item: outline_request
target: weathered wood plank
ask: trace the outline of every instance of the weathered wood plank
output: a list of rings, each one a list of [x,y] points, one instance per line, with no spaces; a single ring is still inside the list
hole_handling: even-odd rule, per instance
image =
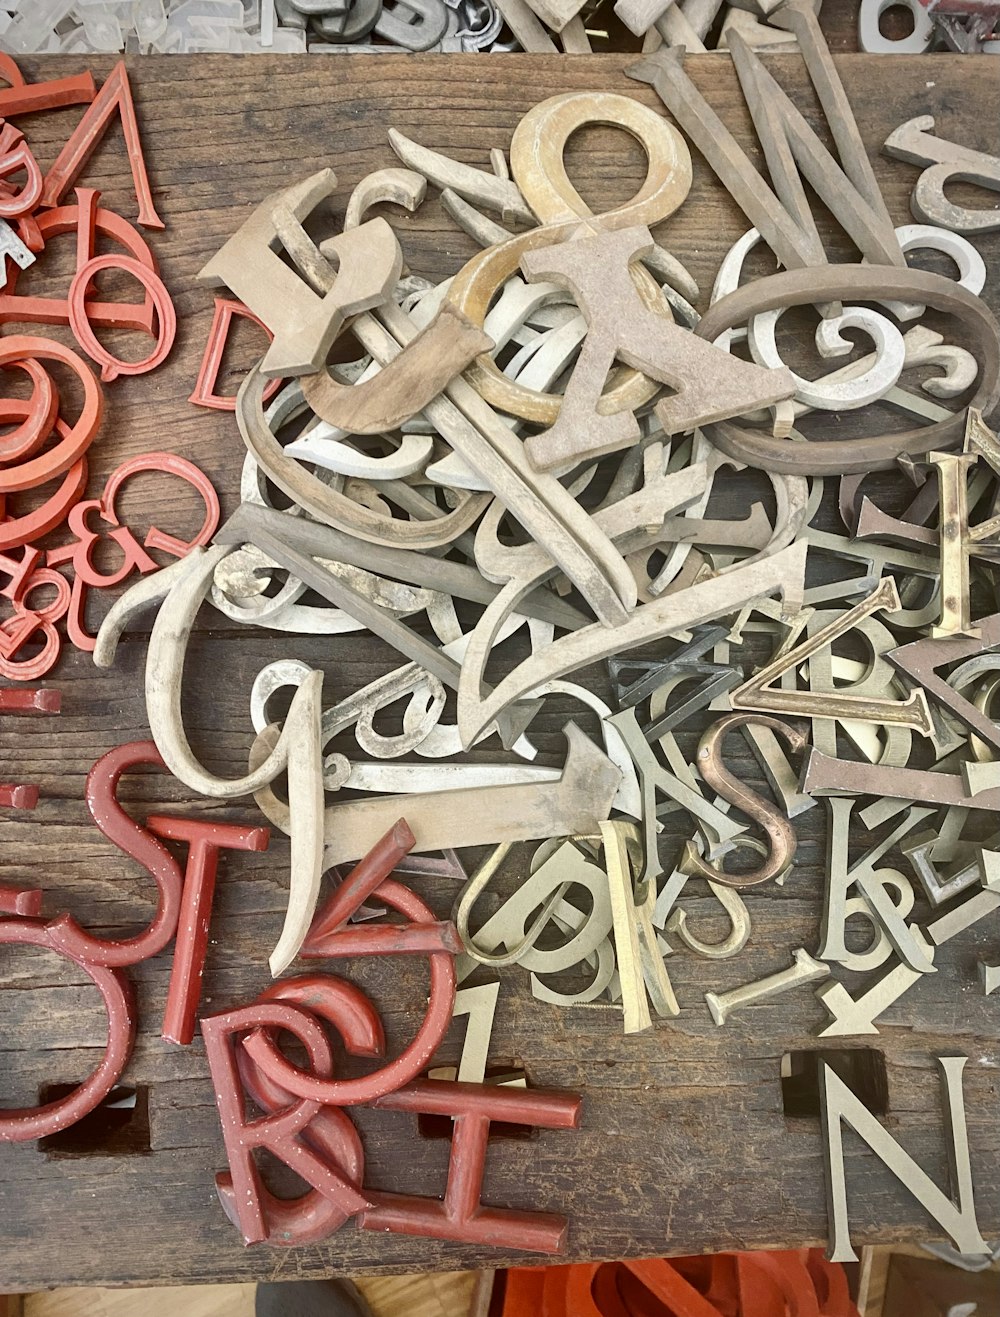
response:
[[[736,960],[711,964],[679,951],[669,966],[683,1014],[646,1035],[623,1039],[614,1013],[559,1010],[534,1002],[520,971],[505,972],[493,1045],[496,1057],[523,1060],[534,1083],[580,1089],[586,1096],[583,1130],[491,1147],[487,1200],[568,1213],[573,1258],[817,1243],[826,1233],[818,1120],[783,1116],[778,1063],[783,1052],[810,1047],[825,1014],[808,989],[758,1006],[716,1031],[702,996],[783,968],[794,945],[816,945],[822,886],[824,812],[821,805],[802,818],[799,863],[784,887],[748,893],[754,936]],[[362,174],[395,161],[385,139],[389,126],[481,166],[534,102],[557,91],[610,89],[656,105],[653,93],[621,76],[628,58],[386,58],[376,59],[144,59],[131,65],[148,158],[167,232],[152,239],[180,314],[177,348],[160,373],[116,384],[92,463],[94,489],[124,456],[162,446],[202,464],[217,483],[227,512],[235,503],[242,449],[233,418],[187,405],[211,314],[211,295],[192,281],[196,271],[262,195],[326,164],[338,170],[337,218]],[[142,1011],[142,1035],[124,1081],[150,1087],[151,1155],[53,1159],[32,1146],[0,1147],[4,1244],[0,1289],[63,1283],[152,1283],[499,1265],[503,1259],[482,1250],[345,1229],[326,1244],[292,1253],[243,1247],[216,1202],[212,1178],[225,1159],[200,1040],[181,1050],[157,1039],[170,965],[166,954],[134,970]],[[150,882],[91,828],[82,801],[85,772],[112,744],[147,735],[142,697],[143,640],[129,637],[112,672],[98,673],[84,655],[68,654],[54,678],[65,694],[62,716],[0,722],[4,775],[40,784],[43,799],[34,815],[0,820],[5,881],[41,881],[51,913],[68,907],[85,924],[122,933],[148,915]],[[945,1160],[934,1055],[956,1049],[970,1056],[965,1088],[982,1229],[1000,1231],[997,1004],[981,996],[973,971],[976,953],[996,953],[997,929],[983,924],[943,950],[939,966],[892,1011],[874,1045],[887,1056],[890,1129],[943,1185]],[[328,699],[343,694],[397,663],[388,647],[369,636],[287,640],[206,615],[191,651],[187,696],[194,746],[218,772],[237,774],[251,740],[246,700],[261,665],[292,652],[327,671]],[[42,1084],[78,1079],[97,1059],[96,1011],[81,1013],[80,976],[53,959],[3,953],[0,962],[11,990],[0,992],[0,1069],[5,1103],[30,1101]],[[1000,89],[990,60],[842,58],[839,65],[872,156],[893,127],[915,113],[933,113],[941,134],[993,151]],[[205,983],[206,1005],[219,1009],[251,999],[268,982],[264,962],[280,926],[287,885],[287,843],[276,837],[268,854],[227,858],[220,884]],[[691,197],[658,235],[700,279],[705,304],[718,261],[747,224],[698,157]],[[446,1144],[417,1138],[411,1117],[360,1111],[371,1184],[434,1193],[442,1189]],[[922,1214],[872,1158],[850,1141],[848,1174],[857,1241],[911,1238],[927,1226]],[[644,174],[638,151],[622,134],[596,129],[573,140],[569,170],[596,207],[628,196]],[[436,279],[452,274],[474,250],[433,199],[414,218],[393,216],[411,269]],[[357,970],[384,1014],[391,1046],[405,1042],[424,997],[423,967],[383,964]],[[164,775],[142,775],[124,793],[139,814],[164,804],[250,821],[254,804],[197,801]],[[702,56],[688,65],[696,81],[745,145],[753,138],[728,59]],[[116,134],[101,147],[86,175],[126,217],[135,212],[123,147]],[[175,495],[150,479],[129,497],[137,522],[175,529]],[[21,121],[44,164],[52,161],[78,110]],[[891,215],[905,224],[914,169],[882,160],[880,171]],[[559,763],[564,708],[546,709],[531,729],[545,763]],[[815,123],[818,117],[797,57],[768,61]],[[686,902],[704,937],[718,936],[709,896]],[[441,880],[416,883],[441,914],[449,909],[454,887]],[[78,70],[76,60],[27,63],[29,77]],[[837,436],[855,434],[865,421],[845,414]],[[671,819],[662,841],[671,857],[680,832]],[[995,234],[980,246],[997,267],[1000,242]],[[461,1025],[444,1049],[445,1061],[461,1050]],[[52,278],[41,269],[24,277],[25,290]],[[999,307],[995,274],[986,297]]]

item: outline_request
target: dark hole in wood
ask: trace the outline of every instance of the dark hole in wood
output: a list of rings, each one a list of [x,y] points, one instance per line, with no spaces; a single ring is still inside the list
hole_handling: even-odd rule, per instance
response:
[[[912,34],[915,28],[914,15],[908,6],[904,4],[895,4],[884,11],[879,20],[879,29],[883,36],[890,40],[901,40]]]
[[[41,1139],[38,1144],[47,1157],[60,1159],[77,1157],[142,1155],[151,1153],[149,1115],[148,1088],[120,1086],[114,1088],[100,1105],[71,1127]],[[75,1085],[57,1084],[43,1087],[38,1095],[40,1104],[56,1101],[74,1091]]]
[[[450,1117],[433,1114],[419,1114],[418,1119],[418,1131],[421,1136],[433,1139],[452,1139],[452,1121]],[[501,1122],[491,1122],[489,1133],[489,1139],[514,1139],[523,1141],[537,1138],[538,1132],[536,1128],[521,1124]],[[487,1065],[485,1079],[487,1083],[498,1078],[506,1079],[516,1074],[524,1074],[523,1066],[516,1062],[509,1064],[495,1064]],[[529,1079],[526,1086],[531,1087]]]
[[[818,1117],[820,1113],[819,1088],[819,1061],[825,1062],[874,1115],[885,1115],[888,1110],[888,1088],[884,1055],[876,1049],[860,1047],[831,1050],[815,1050],[786,1053],[781,1061],[781,1080],[784,1113],[786,1117]]]

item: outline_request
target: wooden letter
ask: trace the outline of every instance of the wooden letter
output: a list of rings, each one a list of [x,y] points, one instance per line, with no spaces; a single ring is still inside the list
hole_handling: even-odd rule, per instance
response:
[[[337,178],[328,168],[291,187],[267,197],[199,273],[198,280],[210,286],[226,285],[276,335],[260,369],[268,377],[318,372],[347,316],[380,304],[398,279],[403,259],[390,225],[378,218],[342,234],[325,247],[340,257],[342,274],[337,275],[305,233],[301,222],[332,193]],[[276,249],[283,245],[303,274],[282,261]],[[315,292],[305,276],[314,284],[323,283],[322,293]]]
[[[639,427],[631,410],[602,414],[597,405],[609,370],[617,358],[678,391],[656,405],[656,413],[668,433],[685,433],[698,425],[738,415],[793,396],[795,385],[788,370],[769,370],[742,361],[674,324],[668,312],[659,315],[643,301],[631,276],[630,265],[654,247],[647,227],[636,226],[526,252],[521,259],[522,270],[532,281],[551,280],[569,289],[588,320],[589,331],[553,427],[525,440],[525,450],[538,470],[560,469],[623,448],[639,438]]]

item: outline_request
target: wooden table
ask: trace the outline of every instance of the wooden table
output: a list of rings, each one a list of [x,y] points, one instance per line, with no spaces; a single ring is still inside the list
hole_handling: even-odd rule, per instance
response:
[[[724,1030],[714,1027],[702,998],[787,966],[793,947],[815,948],[823,890],[825,811],[819,806],[801,818],[799,863],[785,884],[748,893],[754,936],[738,958],[717,963],[675,953],[669,967],[683,1013],[644,1034],[624,1039],[616,1012],[564,1011],[533,1001],[521,970],[504,971],[491,1058],[524,1064],[532,1083],[584,1093],[583,1129],[491,1144],[486,1200],[568,1214],[572,1259],[822,1243],[826,1228],[819,1119],[783,1114],[781,1056],[813,1047],[825,1013],[808,988],[736,1015]],[[130,65],[164,234],[152,237],[180,317],[177,345],[165,368],[109,389],[106,427],[92,450],[92,489],[127,455],[164,447],[200,463],[219,487],[226,512],[235,508],[243,449],[233,417],[188,405],[213,305],[192,276],[263,195],[328,164],[339,174],[338,213],[364,173],[395,162],[385,137],[393,124],[422,142],[482,166],[531,104],[556,91],[610,89],[656,104],[652,91],[621,76],[628,57],[386,58],[145,58]],[[201,1040],[181,1049],[158,1039],[170,960],[167,953],[135,969],[142,1030],[124,1082],[140,1091],[137,1113],[112,1153],[64,1135],[62,1152],[32,1145],[0,1146],[0,1288],[23,1289],[61,1283],[143,1284],[502,1265],[506,1257],[481,1249],[346,1228],[322,1245],[291,1251],[244,1247],[217,1203],[212,1177],[226,1162]],[[126,636],[113,671],[98,672],[84,654],[67,652],[53,679],[64,694],[61,716],[3,720],[4,776],[38,783],[43,798],[33,815],[6,814],[0,824],[5,880],[42,883],[48,914],[68,909],[86,926],[120,934],[148,918],[151,883],[91,826],[82,801],[86,771],[111,746],[148,735],[142,693],[145,637]],[[997,953],[997,929],[983,925],[944,947],[937,968],[883,1018],[880,1036],[845,1043],[882,1052],[888,1076],[888,1128],[942,1185],[947,1166],[935,1055],[956,1050],[970,1056],[964,1087],[981,1225],[988,1238],[1000,1232],[999,1002],[982,996],[973,970],[977,951]],[[327,671],[327,699],[340,698],[398,662],[387,646],[367,634],[325,640],[245,630],[206,610],[189,654],[186,705],[194,747],[214,771],[235,776],[247,762],[250,682],[263,663],[293,654]],[[994,60],[845,56],[838,63],[895,221],[905,224],[915,170],[877,156],[887,132],[912,115],[934,113],[940,134],[995,151],[1000,87]],[[94,992],[63,961],[5,951],[0,1013],[3,1102],[31,1105],[44,1085],[74,1083],[92,1068],[103,1046],[103,1017]],[[268,983],[265,961],[281,923],[287,893],[287,840],[276,835],[267,854],[228,856],[217,896],[202,1005],[207,1013],[249,1001]],[[659,236],[709,290],[721,256],[748,224],[697,155],[692,195]],[[372,1186],[441,1193],[448,1143],[419,1137],[410,1116],[358,1111]],[[911,1238],[928,1227],[922,1211],[852,1136],[848,1136],[848,1178],[855,1242]],[[621,134],[595,129],[573,140],[569,170],[596,207],[628,196],[642,177],[639,151]],[[436,280],[450,275],[475,251],[432,198],[414,218],[392,214],[410,269]],[[404,1043],[425,997],[424,966],[385,962],[358,975],[383,1012],[391,1047]],[[260,821],[253,805],[197,800],[165,775],[135,776],[123,794],[139,817],[166,805],[229,820]],[[693,77],[745,146],[754,141],[729,60],[708,56],[688,62]],[[126,217],[136,213],[119,133],[103,144],[86,175]],[[134,519],[176,529],[194,514],[183,496],[150,479],[129,496]],[[43,162],[51,161],[79,111],[63,111],[21,123]],[[545,763],[560,763],[565,709],[543,711],[531,729]],[[814,102],[798,58],[772,57],[772,68],[815,122]],[[705,938],[725,931],[707,894],[685,902]],[[986,296],[997,311],[1000,235],[978,243],[993,268]],[[415,880],[442,915],[451,907],[454,883]],[[79,61],[25,62],[29,77],[78,71]],[[70,239],[65,253],[46,255],[44,280],[73,257]],[[260,348],[249,333],[235,353],[243,367]],[[463,1026],[457,1026],[440,1057],[457,1059]],[[679,833],[672,823],[664,834],[664,858],[673,858]],[[856,433],[857,417],[843,417],[839,434]]]

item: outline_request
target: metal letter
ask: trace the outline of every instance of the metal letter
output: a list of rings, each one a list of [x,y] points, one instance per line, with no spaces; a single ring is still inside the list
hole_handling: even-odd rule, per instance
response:
[[[832,1018],[832,1023],[816,1032],[819,1037],[841,1036],[879,1033],[873,1021],[893,1004],[911,987],[922,978],[922,971],[912,969],[904,963],[899,963],[879,979],[861,996],[854,999],[840,982],[825,983],[815,994],[826,1008]],[[912,924],[911,932],[928,959],[934,961],[934,948],[917,926]]]
[[[281,1244],[281,1226],[298,1219],[292,1242],[308,1243],[324,1237],[371,1203],[371,1197],[359,1191],[364,1161],[356,1132],[344,1150],[349,1155],[331,1165],[305,1138],[306,1130],[315,1135],[317,1125],[331,1124],[342,1136],[344,1113],[323,1111],[320,1103],[304,1099],[290,1100],[286,1093],[280,1105],[263,1104],[268,1114],[249,1119],[245,1113],[244,1082],[237,1063],[238,1036],[261,1026],[290,1031],[305,1048],[310,1062],[321,1075],[333,1073],[332,1047],[315,1015],[284,1001],[265,1001],[202,1020],[201,1024],[230,1170],[216,1176],[217,1190],[229,1217],[237,1224],[247,1245],[267,1240]],[[299,1212],[289,1218],[290,1205],[274,1198],[265,1191],[253,1152],[264,1147],[313,1187],[313,1192],[294,1202]],[[346,1050],[356,1053],[369,1049],[374,1039],[355,1036],[341,1024]],[[361,1012],[359,1027],[369,1022]],[[322,1233],[315,1233],[318,1214]],[[323,1151],[331,1152],[327,1139]]]
[[[858,1261],[850,1240],[843,1144],[843,1123],[847,1123],[886,1167],[952,1239],[957,1249],[964,1254],[990,1254],[990,1249],[980,1233],[976,1217],[961,1078],[967,1057],[938,1057],[946,1102],[945,1121],[948,1143],[950,1180],[958,1201],[946,1196],[880,1123],[828,1064],[820,1059],[820,1099],[823,1128],[830,1244],[827,1255],[832,1262]]]
[[[189,848],[176,939],[161,1033],[163,1040],[187,1046],[193,1039],[201,988],[220,850],[262,851],[267,848],[269,837],[268,828],[248,827],[205,820],[163,815],[147,817],[147,827],[158,836],[187,843]]]
[[[25,1142],[45,1137],[71,1126],[97,1107],[111,1091],[123,1072],[131,1054],[136,1030],[135,1006],[132,986],[122,971],[95,964],[84,956],[59,945],[52,936],[51,926],[35,919],[20,917],[0,920],[0,943],[40,947],[65,957],[83,970],[100,992],[107,1016],[107,1043],[103,1057],[88,1078],[67,1095],[36,1108],[3,1108],[0,1112],[0,1142]]]
[[[783,736],[793,751],[802,751],[808,742],[802,733],[777,719],[758,714],[734,713],[713,723],[702,736],[696,756],[696,767],[703,780],[721,796],[761,826],[769,838],[769,849],[766,860],[753,872],[730,875],[703,860],[691,840],[687,842],[679,867],[691,873],[697,873],[727,887],[741,888],[755,885],[784,875],[792,864],[797,846],[797,835],[787,817],[725,769],[722,760],[722,744],[729,730],[750,723],[767,727]]]
[[[927,737],[933,732],[930,711],[923,690],[915,688],[904,701],[884,700],[861,695],[775,689],[772,682],[847,632],[861,620],[882,609],[892,612],[901,606],[894,578],[886,577],[872,594],[791,649],[782,647],[780,655],[731,692],[730,699],[734,709],[761,710],[770,713],[825,718],[859,718],[866,721],[899,724],[917,729]]]
[[[790,968],[722,994],[706,993],[705,998],[714,1022],[721,1027],[732,1010],[765,998],[781,994],[801,983],[813,982],[828,977],[829,968],[809,955],[804,949],[800,948],[794,952],[794,963]]]
[[[497,1247],[558,1254],[564,1248],[567,1224],[563,1216],[484,1206],[480,1202],[491,1121],[499,1121],[550,1129],[573,1129],[579,1126],[581,1098],[574,1094],[542,1089],[525,1090],[424,1079],[381,1097],[374,1104],[377,1109],[452,1117],[453,1125],[447,1184],[443,1199],[371,1190],[368,1194],[373,1203],[359,1217],[359,1227]]]
[[[993,788],[969,796],[961,774],[884,766],[830,757],[814,749],[809,751],[801,783],[802,789],[814,795],[871,795],[894,799],[959,806],[964,808],[1000,811],[1000,788]],[[955,644],[953,640],[941,643]]]

